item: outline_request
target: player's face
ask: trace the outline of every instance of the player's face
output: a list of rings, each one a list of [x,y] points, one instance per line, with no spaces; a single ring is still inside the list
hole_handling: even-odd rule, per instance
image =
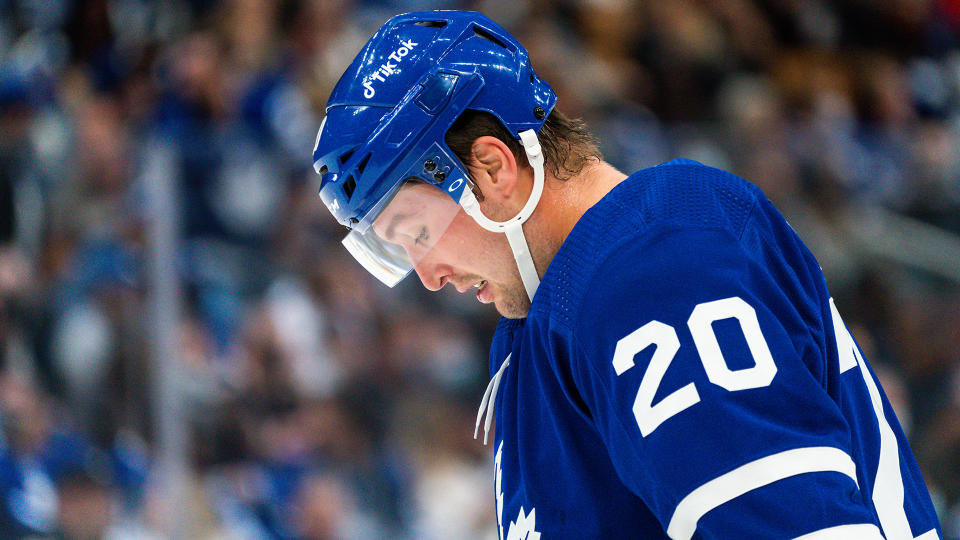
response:
[[[526,316],[530,303],[505,235],[488,231],[482,228],[445,194],[431,186],[412,182],[402,188],[387,208],[373,224],[376,233],[385,240],[401,245],[407,252],[421,281],[427,289],[437,291],[450,282],[460,293],[473,292],[481,303],[494,303],[499,313],[505,317],[518,318]]]

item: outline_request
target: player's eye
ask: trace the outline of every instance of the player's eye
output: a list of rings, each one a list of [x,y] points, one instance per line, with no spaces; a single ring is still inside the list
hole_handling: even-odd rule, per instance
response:
[[[425,225],[421,229],[415,239],[415,244],[425,246],[427,241],[429,240],[429,233]]]

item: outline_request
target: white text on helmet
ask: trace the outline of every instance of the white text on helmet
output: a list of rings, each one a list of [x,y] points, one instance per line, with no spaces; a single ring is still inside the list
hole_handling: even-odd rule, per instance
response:
[[[409,39],[402,41],[400,46],[388,56],[388,61],[381,64],[373,74],[366,77],[363,83],[364,91],[364,97],[368,99],[375,97],[375,89],[373,85],[373,81],[385,82],[385,78],[395,73],[398,65],[405,56],[418,44]]]

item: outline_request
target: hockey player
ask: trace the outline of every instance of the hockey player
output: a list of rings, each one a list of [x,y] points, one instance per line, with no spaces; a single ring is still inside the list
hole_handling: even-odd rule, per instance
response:
[[[495,408],[498,417],[494,434],[496,511],[501,539],[674,538],[935,539],[941,535],[933,506],[907,441],[877,380],[843,322],[815,259],[758,188],[730,174],[681,159],[627,176],[601,160],[584,126],[555,110],[556,94],[533,71],[523,46],[481,14],[439,11],[393,17],[367,43],[332,92],[313,155],[322,199],[337,220],[351,229],[343,244],[363,266],[390,287],[414,269],[426,287],[434,291],[449,284],[495,306],[502,315],[490,355],[491,383],[482,401],[477,427],[485,415],[484,441]]]

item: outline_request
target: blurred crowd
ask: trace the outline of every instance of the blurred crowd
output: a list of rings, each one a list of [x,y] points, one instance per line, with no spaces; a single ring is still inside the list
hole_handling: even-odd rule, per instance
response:
[[[374,30],[394,13],[438,7],[482,10],[528,46],[535,69],[557,90],[561,109],[588,121],[607,159],[626,172],[683,156],[733,171],[762,187],[819,258],[838,306],[882,379],[913,445],[949,538],[960,537],[960,282],[924,266],[877,253],[870,241],[896,233],[858,234],[874,215],[892,214],[926,226],[948,242],[960,242],[960,7],[956,0],[834,0],[483,1],[17,0],[0,2],[0,538],[165,538],[176,533],[192,538],[348,538],[495,539],[492,451],[472,439],[474,414],[487,379],[486,348],[496,323],[495,313],[450,290],[427,295],[413,278],[389,291],[365,273],[338,243],[345,233],[320,203],[310,155],[326,99],[340,74]],[[188,475],[177,528],[166,517],[158,431],[157,361],[154,357],[150,230],[157,220],[150,187],[160,177],[176,185],[176,270],[181,294],[176,328],[177,393],[188,435]]]

